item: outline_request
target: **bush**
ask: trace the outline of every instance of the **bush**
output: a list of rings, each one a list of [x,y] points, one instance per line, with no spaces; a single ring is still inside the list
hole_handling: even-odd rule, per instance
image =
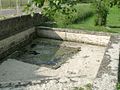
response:
[[[77,12],[74,12],[68,15],[63,14],[59,12],[55,12],[57,13],[53,16],[54,20],[55,21],[57,26],[60,27],[64,27],[68,25],[69,24],[80,22],[84,20],[93,15],[94,12],[93,11],[91,8],[90,4],[79,4],[74,7],[76,11]]]
[[[83,3],[90,3],[94,2],[94,0],[79,0]]]

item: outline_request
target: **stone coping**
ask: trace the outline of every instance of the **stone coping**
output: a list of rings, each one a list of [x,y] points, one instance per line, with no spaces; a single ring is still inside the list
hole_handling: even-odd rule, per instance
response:
[[[37,27],[36,30],[38,36],[44,38],[58,39],[68,41],[78,42],[92,44],[94,45],[107,46],[108,42],[109,42],[110,38],[111,35],[109,33],[97,32],[92,32],[80,30],[68,29],[55,28],[41,27]]]
[[[105,52],[102,62],[97,75],[96,79],[94,81],[93,86],[93,90],[116,90],[116,88],[118,81],[119,62],[120,56],[119,58],[120,52],[119,54],[120,48],[120,36],[118,36],[112,35],[109,43]]]
[[[118,82],[118,74],[119,62],[120,56],[119,58],[120,52],[120,35],[118,34],[107,33],[101,32],[97,32],[91,31],[93,32],[80,30],[68,29],[55,28],[43,27],[37,27],[36,29],[40,31],[40,30],[44,30],[48,31],[46,30],[55,31],[65,32],[76,33],[89,34],[91,35],[106,36],[110,37],[110,39],[107,45],[105,46],[107,47],[105,52],[104,55],[102,62],[97,75],[95,81],[94,79],[93,88],[92,90],[116,90],[116,86]]]
[[[36,26],[36,30],[40,29],[43,30],[48,30],[55,31],[59,31],[64,32],[62,31],[66,32],[77,33],[87,34],[94,35],[106,36],[109,36],[113,35],[113,34],[113,33],[102,32],[92,31],[79,29],[75,29],[63,28],[54,28],[42,26],[38,26],[37,28]],[[114,35],[120,35],[116,33],[115,33],[114,34]]]

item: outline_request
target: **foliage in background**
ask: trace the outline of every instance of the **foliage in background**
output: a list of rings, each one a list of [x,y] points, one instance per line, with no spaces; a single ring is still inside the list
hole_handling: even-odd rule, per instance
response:
[[[88,17],[92,16],[94,12],[93,9],[92,9],[90,4],[76,4],[78,5],[74,6],[75,10],[77,11],[73,13],[72,11],[69,15],[67,15],[60,13],[59,12],[54,15],[54,20],[56,23],[57,27],[65,27],[70,24],[77,23],[87,19]]]
[[[107,16],[109,12],[110,7],[114,6],[115,5],[120,5],[120,0],[95,0],[94,4],[96,11],[96,16],[95,25],[98,26],[106,26],[107,18]]]
[[[93,0],[80,0],[80,2],[85,3],[93,3],[95,1]]]
[[[58,27],[61,26],[65,27],[65,26],[69,24],[78,22],[79,21],[83,20],[92,15],[93,15],[93,11],[90,6],[90,3],[89,5],[83,4],[81,4],[83,5],[77,4],[81,2],[81,0],[48,0],[46,3],[45,0],[34,0],[30,2],[29,3],[25,9],[29,12],[30,10],[30,14],[31,12],[33,16],[35,7],[39,7],[40,9],[42,6],[42,14],[50,18],[50,20],[54,21]]]
[[[86,19],[87,20],[83,20],[82,22],[80,22],[74,24],[70,24],[67,26],[65,27],[70,28],[79,29],[84,30],[95,31],[102,32],[100,31],[105,32],[116,33],[120,33],[120,10],[117,6],[113,6],[115,7],[110,8],[109,14],[108,15],[106,27],[102,26],[96,26],[94,25],[94,21],[96,17],[95,15]]]
[[[113,5],[117,5],[119,9],[120,7],[120,0],[110,0],[110,7],[115,6]]]
[[[95,0],[95,4],[93,5],[95,5],[96,13],[95,25],[97,26],[97,25],[101,26],[105,26],[106,24],[107,17],[109,10],[109,1],[107,0]]]
[[[63,22],[64,25],[69,24],[70,20],[72,24],[73,21],[75,21],[71,19],[75,17],[74,14],[70,14],[73,13],[77,14],[75,13],[77,12],[76,8],[74,8],[75,5],[81,2],[83,2],[83,0],[47,0],[47,5],[44,8],[43,5],[44,7],[45,3],[46,0],[32,0],[28,5],[26,8],[26,10],[32,12],[32,16],[34,13],[34,8],[37,7],[41,8],[42,7],[43,7],[43,8],[42,13],[46,16],[50,18],[50,19],[58,22],[59,24],[59,21],[57,21],[58,19],[56,19],[56,16],[60,19],[65,19],[62,21],[66,21],[66,23]],[[107,18],[109,12],[109,8],[115,5],[119,5],[119,0],[95,0],[94,3],[96,15],[95,24],[97,26],[106,26]],[[60,24],[62,24],[61,21]],[[89,0],[84,0],[87,1]],[[32,9],[31,7],[32,5]],[[66,20],[67,18],[67,22]]]
[[[40,8],[43,7],[42,11],[41,12],[46,16],[50,17],[50,19],[53,19],[53,16],[58,12],[62,13],[63,14],[68,15],[72,12],[75,12],[75,9],[72,7],[75,5],[80,2],[78,1],[80,0],[31,0],[26,7],[25,10],[28,11],[32,12],[33,15],[34,11],[35,6],[36,7]],[[46,2],[47,4],[45,7]]]

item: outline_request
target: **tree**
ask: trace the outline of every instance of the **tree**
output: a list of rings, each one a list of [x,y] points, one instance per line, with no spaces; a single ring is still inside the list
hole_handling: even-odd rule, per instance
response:
[[[53,18],[53,16],[57,13],[55,12],[60,12],[67,15],[70,14],[70,13],[75,11],[75,9],[73,7],[74,5],[80,1],[81,0],[31,0],[28,4],[25,9],[26,12],[27,10],[27,13],[31,13],[33,15],[36,8],[39,7],[37,8],[42,8],[42,11],[41,12],[45,15],[51,18]],[[45,3],[47,3],[47,6],[45,6]]]
[[[96,11],[95,9],[96,15],[95,23],[96,27],[97,25],[101,26],[105,26],[106,24],[107,17],[109,10],[109,1],[107,0],[96,0],[95,3],[95,7]]]
[[[111,0],[110,3],[111,7],[115,5],[117,5],[120,9],[120,0]]]
[[[96,14],[95,25],[98,26],[106,26],[107,18],[107,16],[109,12],[109,10],[112,6],[117,5],[119,6],[120,4],[120,0],[95,0],[95,4],[94,2]]]

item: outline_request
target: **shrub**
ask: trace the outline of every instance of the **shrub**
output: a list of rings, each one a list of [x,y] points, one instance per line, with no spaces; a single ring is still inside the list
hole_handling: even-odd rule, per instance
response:
[[[79,0],[83,3],[90,3],[94,2],[94,0]]]
[[[91,7],[90,4],[78,4],[74,7],[76,11],[75,12],[71,12],[71,14],[67,15],[66,13],[66,15],[59,12],[58,12],[53,16],[54,20],[55,21],[57,26],[60,27],[65,27],[69,24],[80,22],[93,15],[94,12],[93,11],[90,7]]]

